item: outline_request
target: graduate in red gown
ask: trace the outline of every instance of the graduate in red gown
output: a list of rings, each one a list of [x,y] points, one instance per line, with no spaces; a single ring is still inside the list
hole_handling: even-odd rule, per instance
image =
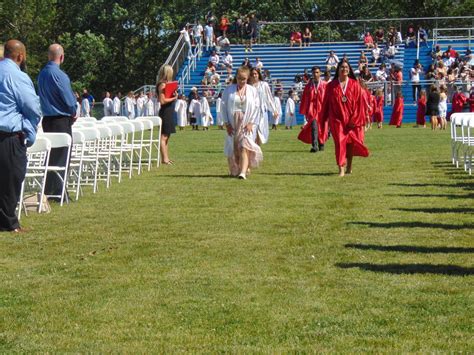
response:
[[[366,116],[366,108],[361,86],[356,79],[349,63],[345,60],[341,60],[337,66],[334,79],[327,85],[325,98],[323,104],[323,110],[321,118],[321,122],[325,124],[328,122],[331,131],[335,146],[336,161],[339,168],[339,176],[345,176],[344,167],[346,165],[346,173],[351,173],[353,156],[362,156],[367,157],[369,154],[368,148],[364,146],[364,128]]]
[[[299,112],[305,116],[307,123],[303,128],[298,138],[304,142],[312,144],[311,152],[316,152],[319,150],[324,150],[324,145],[327,139],[327,134],[323,133],[327,131],[327,122],[325,127],[322,126],[320,117],[327,84],[328,83],[321,79],[321,70],[317,65],[312,68],[312,79],[305,87],[301,99]],[[308,142],[309,134],[312,141]]]
[[[365,102],[365,121],[364,123],[366,131],[369,128],[372,115],[372,96],[368,88],[367,84],[363,81],[359,81],[360,84],[362,89],[362,95]]]
[[[469,99],[470,107],[470,112],[474,112],[474,87],[471,87],[470,95]]]
[[[391,119],[389,123],[389,125],[394,125],[398,128],[400,128],[402,123],[404,107],[404,102],[401,90],[397,91],[397,92],[395,101],[392,112]]]
[[[454,113],[462,112],[463,108],[465,104],[468,100],[466,96],[462,93],[462,91],[461,87],[458,87],[452,98],[452,110],[449,115],[448,120],[450,116],[450,115]]]
[[[375,97],[374,112],[373,116],[374,122],[378,123],[377,124],[377,128],[382,128],[382,126],[384,118],[384,99],[383,90],[380,88],[376,90]]]
[[[421,90],[420,92],[420,96],[417,102],[418,106],[417,107],[417,114],[416,119],[417,127],[421,127],[426,128],[426,118],[425,120],[426,108],[427,99],[426,96],[426,90]]]

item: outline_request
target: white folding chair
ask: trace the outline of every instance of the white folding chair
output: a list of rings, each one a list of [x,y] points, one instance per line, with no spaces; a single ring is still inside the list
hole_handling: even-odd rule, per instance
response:
[[[129,121],[129,119],[127,117],[123,116],[105,116],[99,121],[108,122]]]
[[[97,122],[97,119],[94,117],[78,117],[76,121],[77,122]]]
[[[98,168],[98,180],[102,180],[106,182],[106,186],[108,189],[110,185],[110,181],[111,151],[111,144],[112,134],[110,128],[106,125],[98,125],[96,128],[98,129],[100,136],[98,143],[98,159],[99,163]]]
[[[458,113],[452,114],[450,119],[451,135],[451,146],[452,160],[452,164],[456,165],[456,167],[459,167],[459,163],[458,159],[459,149],[460,145],[462,145],[462,137],[461,132],[459,132],[460,128],[462,124],[462,114]]]
[[[54,173],[58,177],[61,182],[61,190],[62,190],[60,195],[47,195],[47,197],[53,197],[60,198],[60,205],[63,205],[64,200],[69,204],[69,200],[67,195],[66,190],[68,175],[68,170],[71,151],[72,142],[72,138],[69,134],[65,133],[49,133],[44,133],[40,136],[46,138],[50,140],[52,149],[57,148],[67,148],[67,156],[66,161],[64,166],[55,166],[47,165],[46,171]]]
[[[128,172],[129,178],[131,178],[133,173],[133,158],[134,154],[133,139],[135,128],[131,122],[127,120],[127,122],[123,121],[116,122],[123,130],[122,153],[123,153],[122,160],[122,172]]]
[[[30,191],[37,191],[39,195],[37,201],[33,204],[37,205],[39,214],[43,211],[43,205],[45,185],[47,172],[46,167],[48,165],[51,147],[51,143],[48,138],[38,137],[33,145],[27,149],[27,154],[28,160],[26,173],[24,181],[22,183],[17,214],[20,220],[22,208],[27,216],[27,208],[32,203],[27,203],[24,201],[25,191],[26,187]]]
[[[118,178],[119,184],[121,181],[122,168],[124,147],[124,129],[120,124],[116,123],[108,123],[107,126],[111,132],[111,148],[110,146],[111,160],[110,175]]]
[[[153,134],[154,128],[153,121],[147,117],[141,117],[137,119],[137,120],[142,122],[143,124],[144,133],[147,133],[147,136],[144,136],[143,141],[143,149],[145,152],[147,156],[144,161],[146,162],[147,166],[147,170],[150,171],[151,167],[152,158],[153,144]]]
[[[152,121],[153,123],[154,130],[153,132],[155,136],[155,137],[150,138],[152,139],[153,149],[156,149],[157,153],[157,159],[156,157],[157,167],[159,167],[161,159],[160,149],[161,137],[162,121],[160,117],[158,116],[147,116],[146,118]],[[156,159],[152,159],[153,162]]]
[[[144,125],[142,121],[138,120],[131,120],[129,121],[134,127],[134,132],[131,140],[132,150],[134,154],[135,154],[137,158],[136,163],[131,166],[136,166],[138,175],[141,175],[142,165],[143,142],[144,138]],[[135,161],[135,159],[132,160]]]
[[[474,136],[474,116],[469,117],[468,115],[463,122],[466,124],[467,137],[466,138],[464,150],[464,160],[465,170],[467,170],[470,176],[471,174],[472,176],[472,162],[473,158]]]
[[[85,152],[85,141],[86,141],[84,133],[74,127],[72,131],[73,136],[73,140],[72,151],[70,160],[69,171],[68,188],[71,192],[75,192],[75,200],[77,201],[81,192],[81,184],[83,167],[83,163]]]
[[[98,166],[99,162],[98,157],[98,147],[97,147],[100,136],[100,133],[97,128],[91,127],[79,128],[73,127],[73,132],[76,131],[80,132],[84,137],[84,145],[82,161],[81,179],[81,183],[80,194],[82,194],[82,186],[93,186],[93,193],[97,192],[97,182]]]

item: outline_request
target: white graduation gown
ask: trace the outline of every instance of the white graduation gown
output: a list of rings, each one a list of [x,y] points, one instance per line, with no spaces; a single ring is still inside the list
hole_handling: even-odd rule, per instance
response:
[[[144,115],[144,111],[146,99],[146,98],[141,96],[136,100],[137,116],[138,117],[140,117]]]
[[[282,117],[282,110],[281,101],[279,97],[275,95],[274,99],[277,115],[277,117],[273,117],[271,114],[271,116],[273,119],[273,124],[277,125],[280,124],[280,121]]]
[[[285,126],[290,127],[296,125],[296,112],[295,110],[296,106],[294,101],[292,98],[288,98],[286,105],[285,114]]]
[[[177,114],[177,125],[180,127],[185,127],[187,124],[187,104],[185,100],[179,99],[177,99],[175,105],[175,111]]]
[[[212,120],[212,116],[210,111],[210,107],[208,101],[206,97],[202,97],[201,100],[201,113],[200,111],[201,124],[203,127],[207,127],[211,124]]]
[[[256,87],[258,95],[260,102],[257,134],[262,144],[267,143],[269,135],[269,128],[267,116],[267,111],[271,111],[272,115],[276,110],[276,109],[271,90],[267,82],[260,81]]]
[[[201,105],[200,101],[196,99],[192,99],[190,104],[189,107],[189,111],[191,115],[191,117],[195,118],[196,120],[194,124],[197,125],[198,125],[200,119],[201,111]]]
[[[245,127],[248,123],[252,123],[256,127],[260,111],[260,102],[257,91],[253,86],[247,85],[246,92],[246,110],[243,119],[242,126]],[[225,89],[222,96],[221,109],[224,124],[230,124],[235,129],[234,115],[235,111],[235,97],[237,93],[237,84],[232,84]],[[234,153],[234,138],[226,133],[224,148],[224,152],[227,157],[233,157]],[[261,153],[260,147],[255,143],[255,127],[254,129],[254,133],[245,135],[246,144],[250,145]]]
[[[90,104],[88,99],[87,98],[83,98],[81,104],[81,117],[90,117]]]
[[[154,98],[147,98],[145,105],[145,116],[155,116],[155,103],[153,99]]]
[[[113,100],[113,114],[119,116],[121,115],[121,101],[116,95]]]
[[[222,100],[221,98],[217,98],[216,103],[216,124],[219,126],[223,126],[224,123],[223,120],[221,109]]]
[[[135,106],[132,98],[126,97],[125,100],[125,114],[128,118],[129,119],[134,119],[135,117]]]
[[[112,116],[113,114],[113,103],[112,99],[108,98],[104,98],[103,102],[104,116]]]

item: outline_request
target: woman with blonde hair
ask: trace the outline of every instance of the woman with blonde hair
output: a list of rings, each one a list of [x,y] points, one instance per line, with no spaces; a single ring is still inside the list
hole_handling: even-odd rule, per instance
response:
[[[160,105],[161,105],[159,115],[162,120],[162,127],[160,145],[160,150],[163,163],[169,165],[173,164],[173,161],[169,159],[168,150],[168,146],[170,135],[176,132],[173,119],[174,104],[178,96],[176,91],[171,98],[166,98],[165,93],[165,88],[167,83],[172,81],[174,73],[171,66],[165,64],[159,69],[158,78],[156,86],[156,91]]]
[[[250,167],[257,167],[263,159],[263,155],[261,149],[255,142],[256,127],[258,122],[260,111],[260,102],[257,89],[247,83],[250,75],[250,70],[246,67],[240,67],[237,71],[235,78],[234,83],[226,88],[222,96],[221,108],[221,112],[227,132],[225,141],[224,152],[228,159],[229,169],[230,175],[236,176],[240,179],[246,179],[246,175]]]

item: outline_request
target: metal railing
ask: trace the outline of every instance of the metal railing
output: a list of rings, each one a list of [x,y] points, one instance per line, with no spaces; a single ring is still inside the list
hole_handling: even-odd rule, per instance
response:
[[[463,28],[437,28],[433,29],[433,46],[436,46],[439,40],[464,39],[467,38],[468,42],[468,47],[470,50],[472,37],[474,33],[474,27],[465,27]],[[453,32],[461,33],[459,35],[449,34]],[[467,32],[467,37],[465,36]]]

